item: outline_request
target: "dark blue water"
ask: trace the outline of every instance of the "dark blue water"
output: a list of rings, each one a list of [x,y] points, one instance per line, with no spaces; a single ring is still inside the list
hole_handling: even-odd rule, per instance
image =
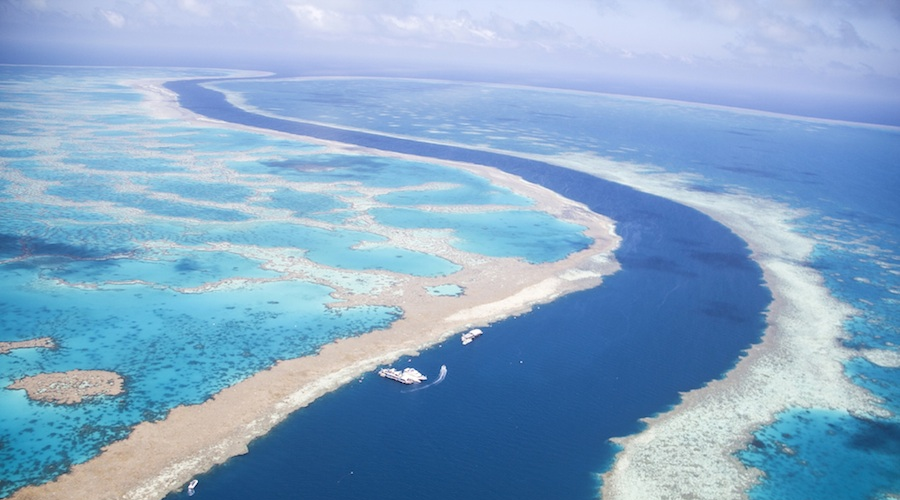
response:
[[[732,367],[742,352],[759,339],[764,327],[763,312],[771,299],[744,243],[723,226],[692,209],[591,176],[509,156],[348,131],[256,116],[230,107],[214,93],[185,81],[168,85],[179,93],[182,105],[210,117],[385,149],[492,165],[554,190],[616,220],[623,243],[615,254],[624,268],[598,288],[563,297],[530,313],[491,326],[485,335],[464,349],[455,338],[412,359],[414,366],[434,378],[443,363],[449,371],[443,383],[414,392],[374,376],[325,396],[250,445],[250,452],[200,477],[196,498],[373,498],[414,499],[505,498],[595,498],[599,483],[596,474],[606,470],[615,452],[609,438],[639,431],[638,419],[665,410],[678,401],[678,392],[700,387]]]

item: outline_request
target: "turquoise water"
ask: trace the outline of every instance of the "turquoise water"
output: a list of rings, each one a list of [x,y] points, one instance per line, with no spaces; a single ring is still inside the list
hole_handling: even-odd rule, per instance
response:
[[[840,411],[795,409],[782,413],[776,423],[757,432],[750,447],[738,455],[748,465],[759,467],[766,471],[767,478],[753,490],[754,497],[772,499],[825,498],[838,499],[886,499],[897,492],[897,472],[900,468],[900,425],[894,422],[861,418]]]
[[[467,204],[475,208],[468,218],[452,220],[452,229],[467,239],[495,217],[486,205],[501,204],[511,223],[506,239],[528,239],[539,230],[555,239],[550,253],[504,244],[503,255],[543,261],[558,259],[585,246],[583,228],[559,223],[532,208],[533,202],[472,174],[444,166],[372,155],[329,153],[316,144],[269,135],[153,117],[151,108],[142,108],[142,96],[122,82],[145,77],[178,78],[192,73],[180,70],[0,67],[0,122],[0,211],[0,341],[11,341],[50,336],[57,349],[18,349],[0,358],[0,497],[24,485],[49,481],[73,465],[95,456],[103,445],[126,436],[137,422],[160,419],[174,406],[197,403],[280,360],[312,354],[329,341],[387,327],[404,314],[401,309],[376,305],[343,307],[332,296],[337,287],[289,276],[274,260],[366,281],[381,270],[413,276],[448,276],[448,284],[433,291],[450,297],[464,292],[451,281],[459,265],[439,257],[399,246],[354,219],[366,213],[355,204],[413,211],[391,219],[399,227],[433,227],[416,210],[417,205]],[[91,398],[77,405],[63,406],[27,400],[23,391],[6,389],[11,382],[24,376],[75,369],[109,370],[125,378],[125,394]],[[489,254],[495,248],[470,244],[469,250]],[[216,71],[197,71],[196,76],[225,75]]]
[[[269,195],[270,201],[263,204],[266,206],[291,210],[296,217],[306,217],[334,223],[343,223],[354,214],[349,208],[349,204],[341,201],[332,196],[318,193],[301,193],[293,190],[281,188]]]
[[[468,189],[471,196],[466,201],[470,203],[484,204],[486,198],[500,195],[500,199],[507,203],[519,205],[527,205],[531,202],[517,196],[513,196],[503,188],[490,185],[487,181],[463,170],[455,169],[440,165],[402,159],[365,155],[342,155],[330,154],[311,154],[300,157],[260,162],[271,169],[267,172],[277,172],[288,179],[301,178],[306,182],[345,183],[350,186],[360,184],[367,186],[383,188],[395,188],[420,185],[435,181],[459,184],[458,189]]]
[[[488,204],[522,206],[531,206],[533,202],[523,197],[510,192],[504,188],[487,188],[467,186],[448,189],[413,191],[406,191],[390,193],[376,197],[377,200],[394,205],[447,205],[451,206],[469,204]]]
[[[397,208],[379,208],[370,211],[376,220],[384,224],[404,228],[422,227],[440,229],[451,229],[454,233],[449,243],[463,250],[498,257],[512,257],[521,256],[531,263],[553,262],[562,259],[574,249],[579,250],[589,247],[591,240],[579,232],[583,227],[561,221],[543,212],[527,211],[504,211],[492,213],[490,218],[485,218],[483,214],[445,213]]]
[[[458,296],[464,293],[464,289],[457,285],[447,284],[449,285],[441,285],[432,287],[428,287],[426,290],[429,294],[437,296]]]
[[[75,283],[89,283],[98,287],[115,287],[119,285],[106,285],[110,282],[126,282],[138,279],[149,280],[156,286],[170,288],[195,288],[207,283],[214,283],[236,275],[245,278],[276,278],[281,274],[261,268],[262,260],[255,260],[231,253],[209,251],[183,250],[178,249],[156,256],[145,255],[144,259],[128,258],[97,260],[78,260],[62,261],[57,265],[44,270],[42,277],[50,279],[59,279]]]
[[[165,192],[175,194],[181,197],[191,199],[203,201],[230,203],[238,203],[246,201],[254,192],[249,186],[237,186],[225,183],[206,182],[202,183],[192,182],[187,180],[169,179],[158,180],[153,178],[147,180],[150,190],[154,192]]]
[[[150,147],[163,151],[180,151],[184,152],[195,151],[207,153],[242,152],[249,148],[272,147],[271,153],[283,154],[287,151],[318,149],[316,146],[296,141],[287,140],[280,138],[241,131],[218,128],[186,129],[182,127],[164,127],[159,130],[160,135],[153,138]]]
[[[501,151],[547,154],[581,153],[651,166],[662,172],[683,174],[695,190],[716,193],[740,192],[781,202],[810,214],[796,223],[796,230],[819,242],[815,252],[806,264],[821,273],[831,294],[859,310],[844,326],[848,336],[842,343],[852,349],[881,349],[895,352],[900,342],[900,316],[896,314],[900,287],[900,205],[897,160],[900,156],[900,132],[894,128],[819,121],[681,103],[591,94],[471,84],[390,79],[304,79],[294,80],[217,82],[206,86],[236,92],[257,111],[281,117],[467,146],[489,147]],[[750,492],[752,498],[876,498],[887,492],[899,492],[897,388],[900,384],[900,368],[880,367],[855,357],[846,365],[854,381],[882,398],[882,406],[894,414],[888,418],[860,418],[818,409],[785,411],[771,426],[757,432],[757,443],[739,454],[741,459],[767,473],[762,483]],[[803,438],[789,454],[779,445],[782,433]],[[850,437],[836,435],[832,426],[843,426]],[[874,439],[856,439],[860,435],[878,437]]]

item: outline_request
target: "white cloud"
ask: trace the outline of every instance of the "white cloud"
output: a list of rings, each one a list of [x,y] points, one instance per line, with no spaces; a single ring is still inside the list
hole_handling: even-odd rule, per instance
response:
[[[326,10],[347,15],[371,16],[374,15],[387,15],[402,16],[411,14],[416,11],[416,2],[412,0],[306,0],[305,4],[317,7]]]
[[[900,6],[900,2],[869,0],[854,2],[795,0],[772,1],[760,0],[723,0],[711,3],[694,0],[665,0],[660,5],[666,6],[686,18],[725,28],[731,32],[731,43],[740,46],[744,44],[756,45],[774,50],[805,51],[824,46],[867,47],[872,43],[859,34],[856,23],[878,15],[896,16],[900,9],[890,7],[894,5]],[[858,4],[866,4],[869,8],[862,8]]]
[[[377,27],[370,16],[352,12],[330,9],[311,4],[291,4],[287,6],[302,30],[300,34],[314,37],[318,35],[331,39],[340,39],[350,42],[358,42],[369,39],[377,31]]]
[[[138,9],[139,13],[143,16],[154,17],[160,15],[161,11],[160,7],[152,0],[145,0],[139,4]]]
[[[120,13],[112,10],[102,9],[97,9],[97,14],[111,26],[115,28],[120,28],[124,27],[125,23],[125,17]]]
[[[421,44],[448,43],[474,44],[478,45],[487,44],[500,44],[504,43],[495,31],[486,26],[475,21],[465,12],[461,12],[457,16],[451,17],[434,15],[420,16],[410,15],[402,17],[392,16],[381,16],[377,18],[381,27],[385,28],[385,32],[404,39],[409,42]]]
[[[289,5],[288,7],[291,11],[301,23],[310,25],[318,29],[327,29],[326,26],[331,23],[326,22],[326,17],[330,17],[333,15],[330,12],[326,14],[324,10],[312,5],[302,4],[304,5]]]
[[[184,11],[198,16],[205,17],[211,16],[212,9],[210,5],[200,0],[178,0],[178,7]]]
[[[412,11],[407,2],[385,2],[389,7],[382,12],[370,7],[359,10],[347,9],[347,5],[355,2],[345,1],[336,3],[339,9],[327,2],[292,4],[287,6],[307,35],[324,34],[332,37],[339,35],[345,40],[409,45],[413,47],[430,47],[436,45],[461,44],[502,48],[541,45],[545,47],[570,46],[574,40],[581,40],[573,29],[562,24],[531,21],[523,24],[495,14],[482,18],[476,18],[463,9],[450,15]]]
[[[154,43],[175,53],[180,43],[195,49],[200,43],[211,51],[235,46],[248,54],[310,55],[315,52],[375,59],[389,53],[398,60],[410,54],[410,61],[436,63],[442,57],[488,61],[482,67],[517,65],[523,68],[567,64],[574,69],[639,67],[644,73],[673,71],[741,75],[777,71],[804,71],[812,75],[840,73],[900,78],[900,0],[605,0],[367,0],[0,0],[5,8],[0,20],[0,38],[22,32],[22,40],[41,32],[54,39],[95,40],[94,47],[131,45],[152,53]]]

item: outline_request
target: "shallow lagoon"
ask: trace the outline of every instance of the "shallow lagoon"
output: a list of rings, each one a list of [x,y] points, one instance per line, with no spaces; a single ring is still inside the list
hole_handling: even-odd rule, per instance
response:
[[[367,294],[383,270],[414,276],[450,276],[460,268],[453,262],[390,242],[387,237],[353,221],[369,206],[393,207],[390,196],[375,202],[374,197],[398,187],[410,188],[424,200],[446,198],[448,187],[457,201],[483,207],[488,220],[493,202],[527,207],[528,216],[536,216],[530,201],[471,174],[429,163],[330,151],[319,145],[259,133],[183,123],[143,106],[142,95],[123,82],[139,78],[184,76],[182,71],[1,67],[3,107],[10,110],[0,123],[4,141],[0,170],[3,291],[0,295],[0,341],[50,336],[57,349],[18,349],[0,356],[0,478],[0,497],[26,484],[44,482],[97,454],[101,446],[125,436],[137,422],[162,418],[174,406],[197,403],[280,360],[311,354],[333,340],[385,327],[404,314],[399,308],[375,305],[343,306],[332,296],[337,286]],[[23,392],[4,388],[22,376],[77,369],[111,370],[125,377],[125,394],[93,398],[79,405],[63,406],[29,401]],[[316,282],[268,266],[272,260],[315,271]],[[577,242],[582,227],[558,226],[550,237]],[[415,207],[413,198],[396,198],[399,207]],[[297,161],[323,169],[292,168]],[[508,256],[526,257],[510,247]]]

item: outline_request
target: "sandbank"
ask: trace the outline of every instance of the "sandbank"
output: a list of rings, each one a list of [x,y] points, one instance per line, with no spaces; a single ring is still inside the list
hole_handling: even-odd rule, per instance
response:
[[[98,370],[73,370],[68,372],[54,373],[43,373],[18,379],[8,386],[9,389],[24,389],[30,399],[57,404],[79,404],[86,398],[102,395],[114,396],[123,393],[124,379],[119,375],[113,372]]]
[[[564,294],[601,285],[603,277],[620,269],[611,252],[620,244],[613,221],[536,184],[492,168],[368,150],[354,147],[352,152],[406,158],[464,168],[535,201],[533,209],[544,211],[562,220],[585,227],[583,233],[594,241],[590,246],[559,261],[535,265],[518,258],[494,258],[463,252],[445,243],[446,235],[436,230],[433,238],[423,241],[408,231],[379,228],[393,243],[400,242],[433,253],[462,266],[461,270],[448,276],[425,278],[384,272],[392,284],[375,294],[336,291],[337,307],[372,304],[402,307],[404,315],[388,328],[324,345],[316,355],[280,361],[269,369],[225,389],[200,405],[175,407],[164,420],[138,424],[127,438],[106,446],[98,457],[72,467],[70,472],[45,485],[24,487],[12,495],[12,499],[158,499],[186,484],[195,475],[246,451],[248,443],[315,399],[401,357],[412,355],[457,333],[529,311],[535,305],[547,303]],[[164,89],[144,87],[153,97],[154,106],[174,106],[173,96]],[[433,295],[429,289],[451,283],[466,291],[458,295]],[[158,112],[199,123],[199,118],[178,108]],[[343,145],[282,134],[297,140],[347,150]],[[215,121],[216,126],[257,130]],[[436,211],[447,207],[430,207]]]
[[[725,377],[682,395],[682,401],[673,410],[644,420],[647,425],[643,432],[614,441],[624,447],[603,479],[602,497],[607,500],[689,498],[704,499],[747,498],[747,490],[760,478],[761,472],[743,465],[734,455],[752,440],[752,432],[774,421],[776,415],[789,408],[816,408],[840,410],[860,415],[886,415],[872,394],[850,382],[844,374],[842,363],[857,354],[839,345],[844,333],[841,325],[855,310],[830,295],[820,274],[806,265],[816,242],[792,230],[791,223],[805,214],[778,203],[736,192],[719,194],[690,190],[691,177],[665,173],[659,169],[586,155],[569,155],[553,157],[529,157],[588,173],[690,206],[718,220],[747,242],[774,298],[767,314],[767,327],[762,342],[753,346]]]
[[[53,349],[57,347],[51,337],[41,337],[39,338],[31,339],[20,341],[0,341],[0,354],[6,354],[16,349],[37,348],[44,348]]]

